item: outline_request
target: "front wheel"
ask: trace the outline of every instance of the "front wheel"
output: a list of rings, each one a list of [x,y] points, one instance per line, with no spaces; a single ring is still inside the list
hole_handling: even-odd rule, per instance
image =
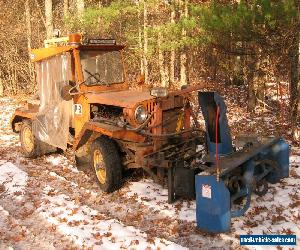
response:
[[[109,193],[114,191],[118,189],[121,185],[122,177],[122,172],[121,161],[118,148],[114,141],[105,136],[101,136],[94,141],[91,146],[91,164],[95,172],[97,179],[99,185],[102,190]]]

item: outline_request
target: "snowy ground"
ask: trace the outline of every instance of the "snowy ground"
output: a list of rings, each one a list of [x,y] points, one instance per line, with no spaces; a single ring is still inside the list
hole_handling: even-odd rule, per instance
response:
[[[138,179],[128,180],[121,190],[112,194],[105,194],[100,191],[91,175],[76,168],[69,154],[54,154],[37,159],[29,160],[22,157],[18,137],[9,128],[10,117],[17,104],[14,100],[7,98],[1,98],[0,104],[0,249],[131,249],[232,249],[246,249],[239,246],[239,234],[297,234],[298,245],[300,241],[300,151],[297,147],[292,149],[290,178],[272,186],[268,194],[263,197],[253,196],[250,210],[243,217],[232,219],[232,231],[227,234],[210,235],[199,232],[196,228],[195,221],[195,201],[179,201],[171,205],[167,204],[167,190],[159,186],[146,177]],[[239,118],[240,123],[245,122],[249,119],[246,115],[243,119],[235,115],[239,106],[234,105],[229,107],[229,115],[232,127]],[[273,249],[264,247],[259,249]]]

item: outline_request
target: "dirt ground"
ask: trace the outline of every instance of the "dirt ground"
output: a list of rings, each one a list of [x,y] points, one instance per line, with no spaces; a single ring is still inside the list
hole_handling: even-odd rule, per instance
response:
[[[239,246],[239,234],[297,234],[298,245],[300,241],[300,150],[295,144],[291,146],[290,171],[290,177],[275,185],[271,185],[269,193],[263,197],[253,196],[251,206],[245,216],[233,219],[231,232],[227,234],[209,235],[196,230],[195,215],[195,201],[178,201],[171,205],[167,203],[167,190],[159,186],[146,176],[140,175],[127,179],[123,187],[118,191],[112,194],[105,194],[100,191],[91,173],[76,167],[71,152],[47,155],[34,160],[24,158],[21,153],[18,135],[13,133],[9,126],[9,120],[15,108],[20,104],[19,100],[8,98],[0,98],[0,249],[186,249],[245,249]],[[262,111],[258,110],[255,114],[247,113],[243,101],[244,95],[235,96],[239,90],[234,88],[225,93],[229,112],[228,117],[234,134],[241,131],[245,133],[274,134],[284,131],[284,136],[289,137],[288,123],[282,122],[282,118],[278,116],[278,112],[270,112],[267,107]]]

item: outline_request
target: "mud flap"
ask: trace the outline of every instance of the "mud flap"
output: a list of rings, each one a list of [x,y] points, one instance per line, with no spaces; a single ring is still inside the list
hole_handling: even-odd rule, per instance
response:
[[[195,177],[196,171],[193,169],[183,168],[185,167],[179,166],[182,164],[176,164],[177,166],[168,169],[168,203],[173,203],[176,199],[180,197],[186,199],[194,199],[195,197]]]
[[[194,199],[195,197],[195,170],[181,167],[177,168],[175,168],[174,181],[174,189],[176,196],[178,196],[182,197],[186,199]]]

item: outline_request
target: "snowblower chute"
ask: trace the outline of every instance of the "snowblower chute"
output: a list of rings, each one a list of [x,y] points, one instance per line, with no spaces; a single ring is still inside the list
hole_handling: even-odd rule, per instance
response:
[[[205,121],[206,126],[208,155],[205,165],[209,166],[206,170],[195,176],[196,198],[196,210],[197,224],[198,228],[204,231],[214,233],[225,232],[230,229],[230,221],[231,217],[241,216],[246,212],[250,205],[252,192],[258,195],[264,195],[268,190],[268,183],[276,183],[289,175],[289,148],[287,143],[281,138],[244,138],[239,143],[242,147],[238,151],[233,147],[226,114],[226,107],[222,98],[216,92],[199,92],[199,102]]]

